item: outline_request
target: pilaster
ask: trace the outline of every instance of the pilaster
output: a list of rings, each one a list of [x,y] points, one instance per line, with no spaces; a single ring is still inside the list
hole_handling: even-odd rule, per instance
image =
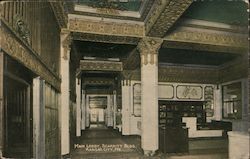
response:
[[[142,119],[141,117],[142,122],[141,141],[142,149],[144,150],[144,154],[150,156],[154,155],[155,151],[158,149],[159,145],[158,146],[159,141],[158,134],[158,51],[162,43],[162,39],[148,38],[143,38],[139,43],[137,47],[140,53],[141,59],[141,107],[142,107],[141,111]]]
[[[33,79],[33,138],[34,136],[33,145],[33,157],[38,159],[42,159],[45,158],[45,115],[45,83],[40,77],[36,77],[38,78]]]
[[[61,75],[61,80],[62,78],[61,87],[61,151],[62,155],[64,155],[69,154],[70,150],[70,143],[69,124],[69,118],[70,94],[70,53],[71,37],[70,32],[66,31],[67,30],[62,30],[61,33],[61,55],[60,53],[61,61],[61,69],[60,67]]]

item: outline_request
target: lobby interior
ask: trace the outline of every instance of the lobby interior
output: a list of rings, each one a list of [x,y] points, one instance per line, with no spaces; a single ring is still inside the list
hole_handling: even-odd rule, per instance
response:
[[[250,141],[249,135],[250,131],[249,64],[249,2],[242,0],[233,1],[221,0],[101,0],[50,1],[38,1],[1,1],[0,50],[0,158],[101,158],[147,158],[194,159],[198,158],[217,159],[249,159]]]

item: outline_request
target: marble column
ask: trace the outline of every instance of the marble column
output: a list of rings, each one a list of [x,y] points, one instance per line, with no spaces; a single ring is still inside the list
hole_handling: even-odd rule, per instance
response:
[[[60,58],[61,58],[60,62],[61,80],[62,78],[61,87],[61,115],[60,113],[61,121],[61,154],[64,155],[69,154],[70,150],[70,139],[69,120],[69,116],[70,110],[69,112],[70,100],[70,51],[71,37],[70,32],[66,31],[67,30],[62,30],[61,33],[61,51]]]
[[[138,45],[138,51],[140,52],[141,60],[141,121],[142,125],[141,130],[142,128],[141,137],[141,145],[145,155],[150,156],[154,155],[155,151],[158,150],[159,144],[158,146],[159,141],[158,134],[158,51],[162,43],[162,39],[147,38],[143,38]]]
[[[77,137],[81,136],[81,95],[82,97],[81,92],[81,79],[77,78],[76,79],[76,136],[79,136]]]
[[[81,107],[81,114],[82,112],[81,118],[82,116],[81,121],[81,130],[85,130],[86,126],[86,97],[85,90],[82,90],[82,94]]]
[[[38,159],[42,159],[45,158],[45,115],[45,82],[40,77],[36,77],[38,78],[33,79],[33,135],[34,139],[33,141],[34,145],[33,150],[33,157]]]
[[[131,115],[130,106],[130,81],[128,80],[123,80],[122,83],[122,135],[129,135],[130,133],[130,113]]]

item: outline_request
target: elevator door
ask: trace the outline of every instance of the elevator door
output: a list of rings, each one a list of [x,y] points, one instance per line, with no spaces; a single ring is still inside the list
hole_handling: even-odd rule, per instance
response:
[[[27,157],[27,158],[31,156],[31,135],[32,130],[31,126],[32,120],[30,111],[30,85],[21,79],[8,76],[9,77],[5,77],[4,99],[5,103],[5,155],[8,157]]]

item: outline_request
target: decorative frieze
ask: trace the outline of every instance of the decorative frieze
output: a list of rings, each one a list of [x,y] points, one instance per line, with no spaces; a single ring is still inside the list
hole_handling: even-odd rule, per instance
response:
[[[163,41],[162,39],[158,39],[146,37],[139,42],[137,48],[139,51],[141,55],[141,65],[147,65],[149,62],[152,66],[154,64],[158,64],[158,51],[160,48]]]
[[[122,65],[122,63],[120,62],[104,61],[81,60],[80,63],[80,70],[85,71],[113,71],[118,72],[123,70]]]
[[[166,66],[162,67],[159,67],[159,81],[162,82],[178,82],[183,83],[181,82],[192,83],[218,83],[219,79],[219,73],[218,69],[214,68],[204,68],[194,67],[176,66]]]
[[[42,77],[43,78],[52,85],[58,90],[60,90],[60,83],[61,81],[59,77],[51,70],[46,65],[29,45],[26,44],[15,32],[11,31],[7,25],[2,21],[2,28],[0,29],[1,41],[1,46],[4,52],[11,56],[12,57],[17,60],[36,74]]]
[[[158,78],[159,82],[170,82],[189,83],[208,83],[215,84],[219,82],[219,68],[204,68],[194,67],[174,66],[159,66],[158,72]],[[141,74],[140,69],[135,69],[137,70],[125,70],[130,72],[130,78],[128,79],[140,81],[141,79]]]
[[[82,84],[87,85],[114,85],[114,80],[109,78],[84,78],[84,83]]]
[[[186,30],[182,29],[182,30],[173,31],[164,38],[164,40],[171,41],[185,42],[190,43],[203,44],[207,44],[215,46],[223,46],[230,47],[243,48],[247,49],[248,45],[247,37],[240,34],[236,36],[237,35],[229,34],[222,34],[206,32],[202,32]]]
[[[144,25],[135,24],[129,23],[119,23],[103,21],[96,21],[84,19],[70,19],[69,21],[69,25],[68,27],[70,31],[77,32],[89,33],[96,34],[110,35],[121,36],[144,37]]]

